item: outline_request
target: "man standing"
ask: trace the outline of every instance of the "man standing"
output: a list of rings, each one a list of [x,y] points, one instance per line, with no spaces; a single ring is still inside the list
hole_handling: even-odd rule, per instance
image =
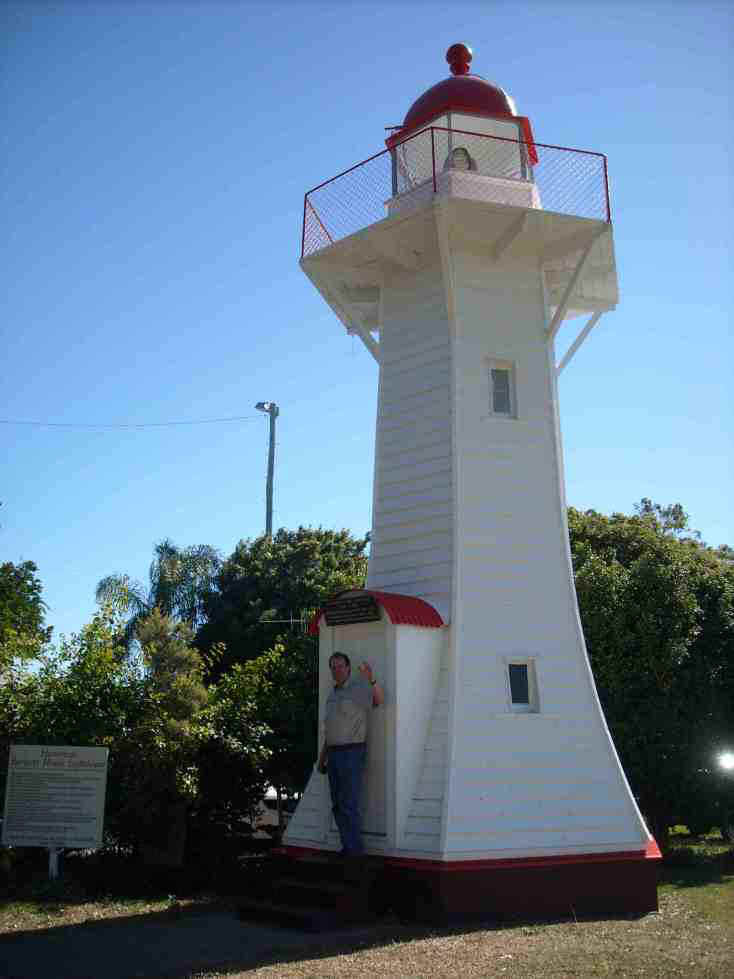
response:
[[[340,834],[343,856],[359,856],[363,853],[360,804],[366,757],[367,711],[384,703],[384,692],[373,676],[372,667],[364,660],[359,668],[360,677],[352,680],[350,658],[343,652],[334,652],[328,661],[334,684],[325,706],[325,737],[318,764],[319,772],[328,773],[334,817]]]

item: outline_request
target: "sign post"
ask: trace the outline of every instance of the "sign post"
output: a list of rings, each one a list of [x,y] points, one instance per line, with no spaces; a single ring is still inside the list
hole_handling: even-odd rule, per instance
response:
[[[49,857],[49,878],[55,881],[58,877],[58,861],[59,849],[55,847],[48,847]]]
[[[98,848],[102,842],[107,771],[108,749],[99,747],[16,745],[10,747],[9,767],[6,789],[2,841],[5,846],[40,846],[49,850],[49,878],[58,878],[58,854],[65,848]]]

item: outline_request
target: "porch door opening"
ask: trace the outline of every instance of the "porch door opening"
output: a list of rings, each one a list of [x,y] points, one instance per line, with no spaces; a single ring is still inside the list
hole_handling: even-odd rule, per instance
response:
[[[371,710],[368,716],[367,761],[362,799],[362,827],[365,846],[369,848],[370,838],[382,838],[386,836],[386,714],[384,705]],[[334,628],[333,649],[346,652],[350,658],[353,677],[359,676],[359,666],[364,659],[371,664],[375,678],[384,686],[386,671],[386,631],[384,621],[358,624]],[[330,821],[330,835],[339,834],[332,813]],[[386,699],[391,695],[387,690]]]

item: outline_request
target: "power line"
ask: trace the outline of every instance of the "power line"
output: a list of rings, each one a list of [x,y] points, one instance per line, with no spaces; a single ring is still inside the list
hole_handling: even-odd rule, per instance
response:
[[[0,424],[9,425],[74,429],[141,429],[148,428],[216,424],[239,422],[255,422],[259,416],[249,415],[207,419],[136,423],[65,423],[38,421],[0,419]]]

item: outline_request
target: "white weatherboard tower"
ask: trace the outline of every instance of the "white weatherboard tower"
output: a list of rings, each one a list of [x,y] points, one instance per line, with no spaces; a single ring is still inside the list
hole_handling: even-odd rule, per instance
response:
[[[386,690],[386,705],[372,712],[364,829],[368,854],[382,855],[387,872],[428,888],[433,902],[448,911],[647,910],[656,907],[655,870],[659,854],[627,784],[606,725],[590,669],[576,603],[569,547],[556,378],[602,314],[616,306],[617,285],[605,159],[599,154],[535,144],[529,122],[500,88],[469,72],[470,49],[454,44],[447,55],[453,74],[416,100],[383,153],[306,195],[302,268],[351,333],[359,335],[380,365],[371,550],[366,591],[337,596],[320,615],[320,711],[329,689],[328,656],[336,649],[371,661]],[[284,837],[286,852],[339,849],[326,780],[315,772]],[[565,319],[583,314],[588,319],[559,365],[553,341]]]

